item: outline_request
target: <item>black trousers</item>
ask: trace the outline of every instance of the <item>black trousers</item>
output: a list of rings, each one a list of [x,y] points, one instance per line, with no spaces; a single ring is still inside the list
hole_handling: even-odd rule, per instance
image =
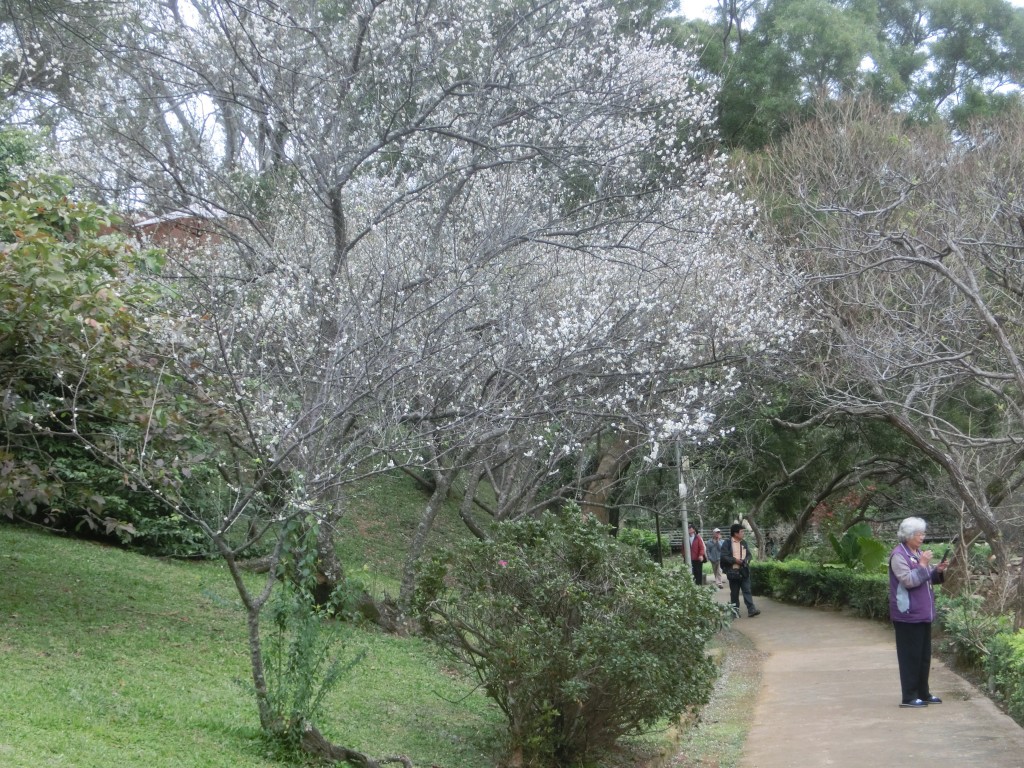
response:
[[[925,698],[931,695],[929,684],[929,676],[931,660],[931,622],[911,623],[893,621],[902,694],[902,701],[906,703],[916,698]]]
[[[693,560],[691,562],[692,572],[694,580],[697,585],[703,585],[704,582],[703,577],[703,567],[704,563]]]
[[[728,580],[730,591],[730,601],[734,607],[735,615],[739,616],[739,596],[741,589],[748,614],[756,610],[752,597],[750,577],[748,573],[745,577],[738,579],[733,578]]]

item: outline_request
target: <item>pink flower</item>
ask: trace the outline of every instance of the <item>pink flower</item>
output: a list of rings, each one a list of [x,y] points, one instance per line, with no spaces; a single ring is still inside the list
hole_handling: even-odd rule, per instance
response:
[[[508,563],[506,560],[499,560],[498,563],[500,567],[507,567]]]

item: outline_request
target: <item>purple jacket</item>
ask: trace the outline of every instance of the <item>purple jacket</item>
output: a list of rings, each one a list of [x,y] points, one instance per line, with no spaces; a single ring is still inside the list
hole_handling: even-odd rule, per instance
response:
[[[901,544],[892,550],[889,557],[889,579],[890,583],[889,596],[890,618],[894,622],[915,623],[932,623],[935,618],[935,600],[932,585],[943,581],[943,574],[932,567],[927,568],[919,564],[916,558],[905,545]]]

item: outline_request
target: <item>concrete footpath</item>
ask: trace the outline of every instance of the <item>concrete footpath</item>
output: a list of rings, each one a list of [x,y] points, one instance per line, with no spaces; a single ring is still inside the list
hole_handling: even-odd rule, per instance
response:
[[[900,690],[893,632],[887,624],[851,617],[839,612],[786,605],[761,597],[754,597],[762,615],[750,619],[744,614],[732,624],[766,655],[762,685],[754,706],[753,724],[744,747],[740,768],[801,768],[912,765],[933,764],[951,768],[1024,768],[1024,730],[994,705],[983,693],[933,657],[930,691],[944,702],[921,709],[900,709]]]

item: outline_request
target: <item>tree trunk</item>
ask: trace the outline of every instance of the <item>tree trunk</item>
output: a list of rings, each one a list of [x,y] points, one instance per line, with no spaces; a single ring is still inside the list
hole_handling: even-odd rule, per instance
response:
[[[280,733],[282,725],[274,715],[270,702],[262,652],[262,644],[260,628],[260,614],[272,590],[276,578],[275,573],[281,553],[280,543],[269,557],[271,562],[267,569],[268,576],[261,593],[255,597],[250,591],[243,578],[241,564],[235,560],[227,543],[221,537],[214,535],[212,539],[222,554],[245,610],[251,672],[261,729],[268,734]]]
[[[970,590],[970,545],[981,536],[981,531],[974,528],[961,528],[949,559],[949,564],[943,578],[943,592],[954,595],[964,594]]]
[[[344,761],[359,768],[376,768],[391,763],[399,763],[407,768],[414,768],[413,764],[409,758],[399,755],[378,759],[374,759],[362,753],[330,742],[313,725],[307,725],[302,737],[301,744],[303,750],[307,753],[334,761]]]
[[[629,445],[626,435],[620,433],[607,443],[602,444],[595,480],[590,483],[585,491],[581,507],[584,514],[593,516],[605,525],[610,522],[609,508],[609,499],[616,483],[629,463]]]
[[[810,524],[815,510],[835,489],[835,483],[833,482],[820,492],[807,504],[795,523],[793,528],[787,536],[780,547],[776,558],[781,561],[794,554],[799,550],[803,537]]]
[[[319,523],[317,531],[317,570],[315,575],[316,583],[314,594],[315,601],[318,606],[325,605],[334,591],[344,580],[344,568],[338,556],[335,544],[336,524],[343,512],[344,497],[340,489],[334,488],[328,495],[328,508]]]
[[[943,469],[953,488],[971,516],[971,521],[983,534],[991,549],[997,570],[1005,571],[1009,560],[1008,553],[999,524],[993,515],[984,498],[980,498],[973,492],[971,484],[965,476],[962,466],[949,455],[937,447],[906,418],[898,414],[889,414],[888,421],[905,435],[926,455],[933,460]]]
[[[457,474],[457,470],[444,470],[436,473],[437,477],[435,488],[424,510],[406,555],[399,595],[399,607],[406,614],[411,606],[416,584],[416,568],[425,550],[428,537],[438,513],[446,500],[453,481]]]
[[[331,276],[336,277],[344,266],[348,244],[347,224],[342,197],[342,191],[340,187],[334,187],[329,191],[330,215],[334,253],[331,268]]]
[[[487,539],[487,534],[473,519],[471,513],[475,503],[476,492],[483,475],[482,471],[473,467],[468,479],[466,490],[459,508],[460,517],[476,538],[482,541]]]

